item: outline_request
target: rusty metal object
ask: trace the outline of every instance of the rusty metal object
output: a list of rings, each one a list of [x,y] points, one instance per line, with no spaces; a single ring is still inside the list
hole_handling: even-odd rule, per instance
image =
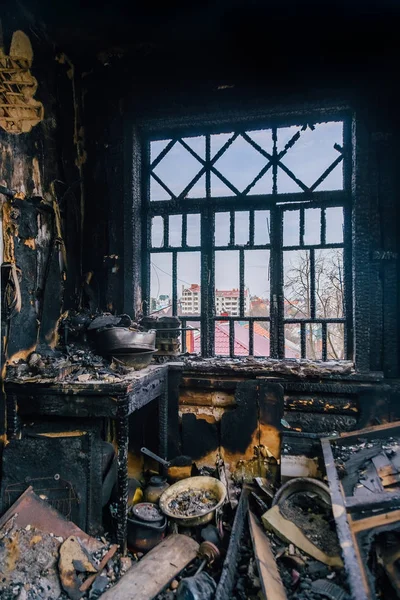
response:
[[[133,351],[155,350],[156,331],[152,330],[145,332],[134,331],[126,327],[113,327],[108,329],[96,330],[95,342],[97,347],[102,354],[111,355],[116,354],[127,354]]]
[[[196,575],[200,573],[206,565],[211,565],[216,560],[220,559],[220,551],[216,545],[209,541],[203,541],[200,545],[198,552],[198,557],[202,559],[201,563],[195,574]]]
[[[132,368],[136,370],[140,370],[145,368],[150,365],[151,361],[156,350],[133,351],[133,350],[128,353],[124,353],[118,354],[112,357],[114,361],[125,366],[125,367]]]
[[[84,543],[86,548],[91,551],[99,550],[102,546],[102,543],[90,536],[73,523],[69,521],[47,503],[39,498],[33,491],[32,487],[29,487],[11,507],[6,512],[0,519],[0,528],[14,516],[16,526],[23,528],[31,526],[44,532],[52,533],[55,536],[65,539],[72,535],[76,536]]]
[[[282,503],[291,496],[299,493],[306,492],[310,494],[313,494],[325,504],[330,507],[331,501],[329,487],[321,481],[312,478],[304,477],[300,477],[298,478],[292,479],[283,484],[276,493],[272,501],[272,506],[274,506]]]
[[[226,487],[218,480],[212,477],[202,476],[189,478],[179,481],[168,488],[162,495],[159,502],[161,510],[170,518],[174,520],[180,525],[186,527],[192,527],[208,523],[212,520],[216,511],[223,505],[226,495]],[[214,493],[217,499],[217,503],[213,506],[203,511],[199,511],[198,515],[192,516],[178,515],[170,509],[170,503],[182,492],[208,491]]]
[[[130,508],[128,519],[128,547],[134,551],[147,552],[156,546],[164,538],[167,525],[167,519],[159,509],[157,505],[149,502],[143,502],[137,504]]]

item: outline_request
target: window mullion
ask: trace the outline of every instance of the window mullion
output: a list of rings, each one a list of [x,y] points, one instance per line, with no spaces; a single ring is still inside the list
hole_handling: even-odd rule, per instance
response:
[[[214,323],[215,309],[215,265],[214,240],[215,218],[214,210],[210,207],[211,191],[211,173],[210,169],[211,159],[211,144],[210,135],[206,135],[206,169],[205,173],[206,183],[206,206],[201,213],[201,250],[202,254],[201,261],[201,339],[202,355],[205,357],[210,357],[214,355],[214,335],[215,327]]]
[[[277,206],[270,211],[271,225],[270,238],[271,242],[270,261],[270,316],[271,320],[270,327],[270,354],[272,358],[280,358],[284,350],[282,342],[283,338],[283,299],[282,254],[282,241],[283,219],[283,212]]]

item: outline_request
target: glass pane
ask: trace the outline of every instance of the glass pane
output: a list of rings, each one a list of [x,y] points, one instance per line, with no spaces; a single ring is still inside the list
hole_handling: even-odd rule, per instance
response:
[[[178,314],[187,315],[199,315],[201,310],[201,292],[200,283],[201,261],[201,256],[200,252],[179,252],[177,258]]]
[[[234,326],[235,341],[234,346],[234,356],[249,356],[249,323],[246,321],[235,321]]]
[[[301,131],[300,137],[288,151],[286,155],[280,161],[292,171],[294,175],[310,188],[325,171],[340,155],[338,151],[334,148],[335,144],[343,145],[343,125],[341,122],[317,123],[313,130],[309,127],[304,131]],[[324,190],[343,189],[343,163],[341,162],[335,168],[327,179],[320,184],[317,188],[319,191]],[[278,129],[278,139],[282,134],[282,129]],[[293,128],[287,128],[291,130],[288,134],[295,130]]]
[[[159,315],[168,314],[168,307],[170,307],[172,303],[172,253],[150,253],[151,267],[150,290],[150,312],[158,311]]]
[[[151,231],[151,239],[152,247],[156,248],[164,246],[164,229],[163,218],[160,216],[156,216],[152,218]]]
[[[249,137],[255,142],[264,150],[269,154],[272,155],[273,150],[272,129],[267,129],[263,130],[246,132]]]
[[[214,167],[231,183],[235,186],[240,193],[249,185],[258,174],[262,168],[268,161],[252,146],[242,137],[240,136],[235,140],[218,160],[214,163]]]
[[[344,323],[327,323],[327,360],[342,360],[345,358],[344,349]]]
[[[320,244],[321,217],[321,210],[318,208],[314,209],[305,209],[305,219],[304,242],[305,245],[316,245]]]
[[[227,133],[217,134],[211,135],[210,143],[211,149],[211,157],[214,157],[218,152],[229,140],[233,135],[233,132],[229,133]]]
[[[187,194],[186,198],[204,198],[206,195],[205,182],[206,180],[205,175],[202,175],[194,184],[190,189]]]
[[[152,163],[159,155],[170,142],[172,140],[168,139],[166,140],[162,140],[152,141],[150,144],[150,163]]]
[[[314,360],[322,360],[322,328],[321,324],[312,324],[308,323],[305,327],[306,341],[306,358]]]
[[[151,201],[162,201],[169,200],[171,199],[171,195],[167,193],[165,189],[152,177],[150,177],[150,197]]]
[[[240,211],[235,213],[235,244],[240,245],[245,245],[249,243],[249,211]]]
[[[270,167],[265,174],[261,177],[247,193],[248,195],[265,194],[272,194],[273,184],[273,179],[272,170]]]
[[[270,357],[270,323],[267,321],[253,321],[253,352],[254,356],[259,356]]]
[[[235,193],[227,186],[223,182],[218,176],[211,172],[211,193],[212,197],[218,197],[235,196]]]
[[[229,351],[230,346],[229,343],[229,322],[223,321],[215,321],[215,329],[214,336],[215,334],[214,343],[214,349],[215,355],[220,356],[229,356],[230,352]]]
[[[252,316],[270,316],[270,272],[269,268],[270,250],[247,250],[244,252],[245,258],[245,314]]]
[[[326,209],[326,243],[339,243],[343,242],[343,228],[344,224],[343,209],[342,207],[331,207]]]
[[[186,323],[187,331],[182,331],[182,336],[185,336],[186,346],[186,352],[192,354],[201,354],[201,340],[200,325],[200,321],[196,322],[190,321]],[[181,343],[181,349],[183,346]]]
[[[169,215],[169,247],[180,247],[182,244],[182,215]]]
[[[239,284],[239,251],[217,251],[215,254],[215,290],[216,315],[239,316],[240,303]]]
[[[307,250],[298,250],[294,251],[285,251],[283,259],[284,275],[284,315],[288,318],[305,318],[311,316],[311,297],[310,274],[310,252]]]
[[[200,232],[201,228],[200,214],[187,214],[187,246],[200,246],[201,242]]]
[[[171,192],[177,196],[182,193],[189,183],[201,169],[201,163],[188,152],[180,143],[176,143],[167,153],[157,165],[153,171],[166,185]]]
[[[344,303],[344,284],[343,261],[343,249],[331,249],[319,250],[315,252],[315,280],[316,302],[316,314],[317,318],[339,318],[343,317],[344,311],[343,307]]]
[[[279,194],[290,193],[298,193],[303,191],[301,187],[280,167],[277,170],[277,191]]]
[[[283,246],[294,246],[299,245],[300,217],[300,210],[285,210],[283,216]]]
[[[282,152],[285,148],[285,147],[292,139],[297,133],[301,133],[301,127],[296,125],[295,126],[285,127],[278,128],[277,133],[277,147],[278,153]]]
[[[300,329],[300,324],[285,324],[284,330],[285,334],[285,358],[301,358],[301,352]]]
[[[230,242],[230,212],[225,212],[221,213],[215,213],[215,246],[228,246]]]
[[[196,136],[194,137],[189,137],[183,138],[183,140],[201,159],[205,160],[205,136]]]
[[[265,245],[270,243],[270,215],[269,211],[254,211],[254,245]]]

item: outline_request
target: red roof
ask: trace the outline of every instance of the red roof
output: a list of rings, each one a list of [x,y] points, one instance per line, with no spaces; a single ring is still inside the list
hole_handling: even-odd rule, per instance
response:
[[[263,357],[268,357],[270,354],[270,349],[269,332],[264,329],[256,322],[254,322],[253,337],[253,352],[254,356]],[[237,356],[249,356],[249,329],[248,324],[242,326],[239,321],[234,321],[234,354]],[[229,322],[215,322],[215,354],[222,356],[229,356]],[[286,358],[300,358],[300,353],[293,349],[286,342]],[[200,335],[194,341],[194,353],[200,353]]]

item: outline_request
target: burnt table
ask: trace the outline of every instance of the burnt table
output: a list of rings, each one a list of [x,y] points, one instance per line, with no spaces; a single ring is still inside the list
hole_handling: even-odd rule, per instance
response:
[[[159,405],[159,452],[162,457],[167,457],[168,413],[168,364],[149,366],[144,370],[133,372],[116,383],[97,380],[85,382],[56,381],[52,380],[36,382],[18,381],[6,381],[4,385],[7,407],[7,435],[9,440],[19,436],[19,422],[18,415],[38,415],[85,418],[89,417],[114,419],[116,423],[116,433],[118,449],[118,490],[117,513],[117,541],[122,551],[126,551],[128,504],[128,462],[129,416],[150,402],[157,400]]]

